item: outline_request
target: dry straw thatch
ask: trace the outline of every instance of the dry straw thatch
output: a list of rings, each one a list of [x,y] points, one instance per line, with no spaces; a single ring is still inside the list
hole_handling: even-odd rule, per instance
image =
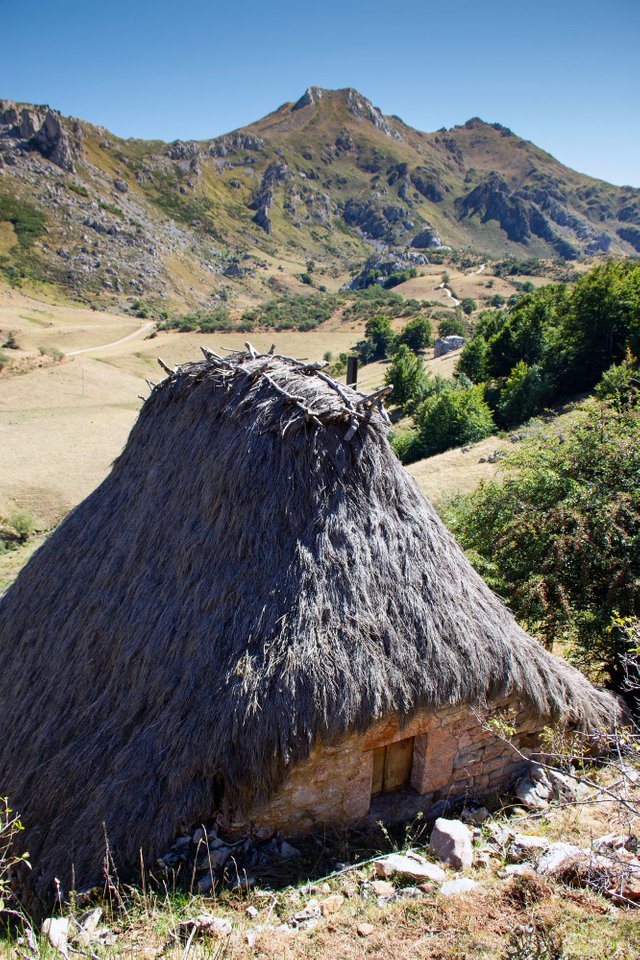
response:
[[[0,602],[0,793],[7,792],[26,823],[26,843],[35,867],[32,882],[44,889],[55,875],[68,890],[73,864],[78,889],[101,878],[105,826],[119,867],[126,872],[166,848],[180,826],[210,816],[221,796],[237,808],[269,794],[318,738],[329,742],[395,711],[407,719],[421,706],[487,701],[512,691],[543,713],[594,728],[612,711],[612,701],[524,633],[474,570],[389,448],[380,403],[327,379],[318,367],[250,351],[221,360],[207,351],[205,361],[185,365],[154,389],[109,477],[56,529]]]

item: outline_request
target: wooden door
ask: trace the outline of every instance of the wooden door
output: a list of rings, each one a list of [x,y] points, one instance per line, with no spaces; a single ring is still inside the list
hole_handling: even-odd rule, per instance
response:
[[[373,760],[372,797],[398,790],[410,784],[413,759],[414,738],[409,738],[374,749]]]

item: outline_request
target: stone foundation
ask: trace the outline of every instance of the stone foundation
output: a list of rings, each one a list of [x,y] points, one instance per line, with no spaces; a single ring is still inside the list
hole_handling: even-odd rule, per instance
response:
[[[478,711],[469,705],[458,705],[434,710],[422,710],[401,728],[396,715],[377,722],[365,734],[351,734],[335,744],[317,744],[306,761],[295,765],[277,793],[264,805],[254,808],[247,816],[228,824],[234,829],[253,827],[276,829],[292,835],[307,833],[321,825],[342,826],[377,818],[379,813],[385,820],[402,819],[420,810],[427,810],[439,801],[464,795],[476,798],[507,787],[527,762],[484,725]],[[372,799],[375,750],[413,737],[413,755],[408,782],[400,789]],[[536,747],[545,719],[518,705],[513,697],[493,703],[489,713],[508,712],[510,724],[517,729],[513,741],[526,756]]]

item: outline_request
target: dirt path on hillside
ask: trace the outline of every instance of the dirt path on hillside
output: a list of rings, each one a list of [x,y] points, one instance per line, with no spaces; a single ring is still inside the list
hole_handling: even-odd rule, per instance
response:
[[[155,324],[152,322],[148,322],[125,337],[111,342],[67,352],[67,356],[71,357],[101,349],[118,345],[126,342],[138,337],[154,328]]]
[[[442,290],[443,294],[449,299],[454,306],[459,306],[461,301],[456,298],[453,294],[451,290],[443,283],[438,286],[435,290]]]

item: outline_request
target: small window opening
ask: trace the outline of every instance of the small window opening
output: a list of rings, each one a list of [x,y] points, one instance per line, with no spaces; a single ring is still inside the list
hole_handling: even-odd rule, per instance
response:
[[[414,738],[409,738],[377,748],[373,750],[373,774],[371,795],[374,797],[394,791],[410,785],[413,759],[414,743]]]

